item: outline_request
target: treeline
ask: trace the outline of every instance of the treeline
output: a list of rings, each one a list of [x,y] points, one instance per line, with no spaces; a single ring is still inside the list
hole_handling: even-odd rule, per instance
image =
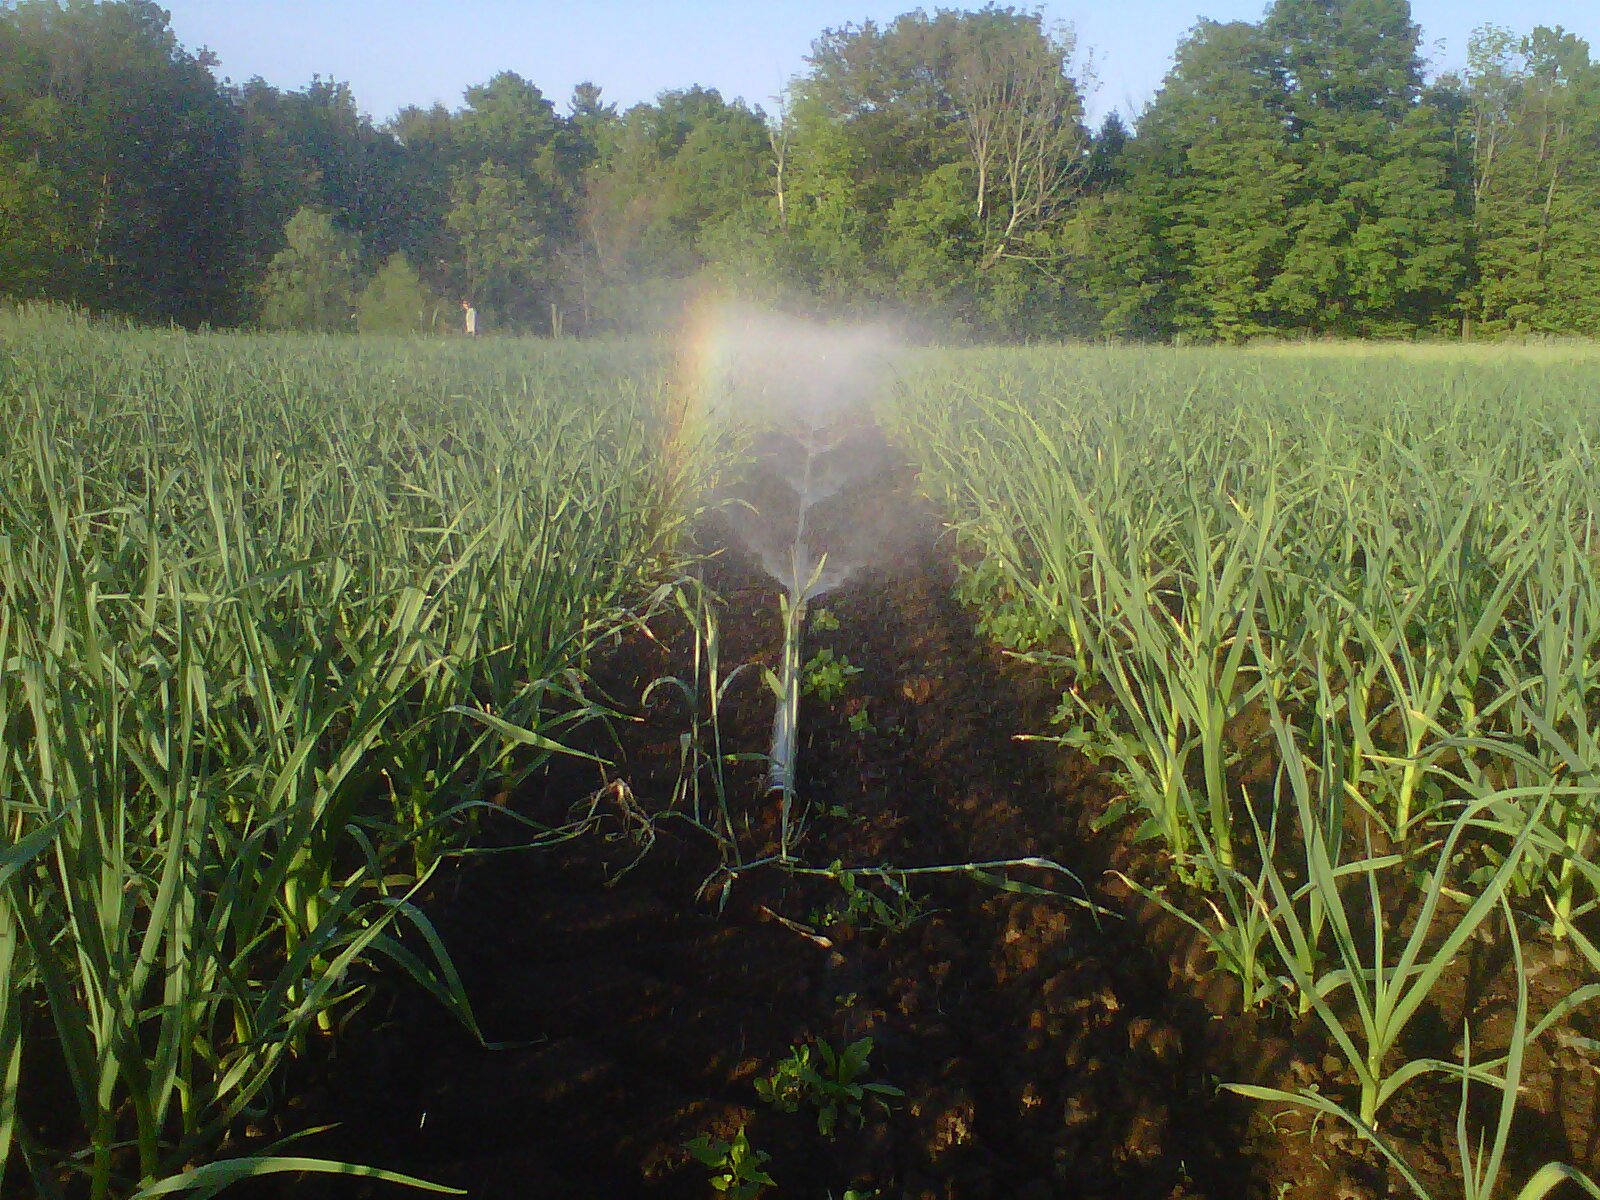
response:
[[[885,308],[990,338],[1096,336],[1225,341],[1268,335],[1600,334],[1600,70],[1582,40],[1560,30],[1479,30],[1464,73],[1426,81],[1406,0],[1277,0],[1260,23],[1199,21],[1158,94],[1130,129],[1114,114],[1093,132],[1084,123],[1085,74],[1070,33],[1017,8],[922,12],[823,32],[774,113],[692,86],[620,112],[584,83],[561,111],[532,83],[508,71],[466,91],[461,108],[410,108],[375,126],[344,84],[319,80],[298,91],[218,81],[212,60],[185,50],[152,0],[21,0],[0,10],[0,293],[187,325],[396,330],[459,327],[459,302],[471,300],[485,328],[574,333],[649,324],[697,285],[835,311]]]

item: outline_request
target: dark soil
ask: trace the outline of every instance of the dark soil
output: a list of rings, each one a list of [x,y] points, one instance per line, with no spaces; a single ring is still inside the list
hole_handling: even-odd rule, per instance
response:
[[[914,499],[908,472],[886,466],[870,489],[855,488],[829,519],[875,553],[841,588],[814,602],[806,655],[825,647],[857,669],[837,699],[805,701],[798,788],[810,817],[799,852],[807,864],[915,867],[1042,855],[1073,871],[1014,868],[991,872],[1058,894],[1012,893],[969,875],[907,877],[911,902],[868,882],[885,906],[847,918],[840,884],[764,866],[729,874],[717,843],[672,804],[688,710],[669,686],[640,701],[651,680],[691,675],[694,638],[670,613],[613,649],[596,674],[611,698],[640,718],[586,731],[607,767],[564,758],[512,805],[549,826],[588,816],[585,833],[558,848],[460,859],[435,887],[430,911],[455,957],[487,1038],[510,1046],[484,1050],[424,995],[387,987],[342,1041],[302,1119],[339,1127],[298,1144],[296,1152],[373,1163],[465,1188],[483,1200],[711,1197],[708,1173],[683,1147],[700,1134],[731,1141],[743,1125],[783,1196],[960,1198],[1377,1196],[1402,1193],[1373,1155],[1330,1124],[1266,1110],[1217,1087],[1223,1079],[1318,1087],[1347,1098],[1350,1084],[1315,1029],[1282,1016],[1240,1017],[1233,988],[1185,927],[1107,876],[1108,867],[1157,880],[1161,856],[1121,827],[1092,831],[1117,790],[1092,764],[1056,744],[1014,736],[1048,731],[1060,688],[973,636],[973,617],[951,599],[955,571],[935,517]],[[1596,1080],[1586,1051],[1567,1040],[1533,1056],[1515,1180],[1547,1157],[1594,1165]],[[874,1039],[865,1079],[898,1087],[904,1097],[842,1114],[831,1136],[819,1135],[814,1107],[787,1114],[759,1100],[754,1085],[800,1044],[844,1045]],[[780,635],[775,589],[744,551],[730,547],[706,568],[718,595],[723,672],[748,661],[776,667]],[[1394,1106],[1390,1132],[1448,1196],[1456,1097],[1444,1087],[1415,1089]],[[744,862],[774,850],[779,802],[763,790],[760,764],[743,761],[724,772]],[[1475,943],[1473,969],[1418,1029],[1447,1051],[1463,1012],[1507,1012],[1492,983],[1496,947]],[[772,695],[753,670],[730,684],[719,717],[727,749],[763,753],[772,717]],[[391,1194],[386,1185],[302,1179],[283,1195]],[[1546,1000],[1575,983],[1567,968],[1541,961],[1537,980]],[[837,619],[837,630],[817,627],[815,608]]]

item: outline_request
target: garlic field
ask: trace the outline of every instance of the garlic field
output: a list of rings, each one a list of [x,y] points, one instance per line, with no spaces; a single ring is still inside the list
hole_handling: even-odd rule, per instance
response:
[[[1600,719],[1600,356],[1583,346],[916,349],[810,327],[749,323],[698,343],[199,335],[107,329],[43,308],[0,317],[0,1191],[107,1200],[241,1186],[262,1194],[460,1186],[479,1196],[1580,1196],[1598,1168]]]

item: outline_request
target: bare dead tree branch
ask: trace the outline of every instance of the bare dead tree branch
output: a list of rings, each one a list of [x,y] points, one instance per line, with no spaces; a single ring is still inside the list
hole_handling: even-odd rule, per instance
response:
[[[1089,137],[1082,123],[1083,107],[1078,77],[1088,76],[1087,64],[1076,62],[1076,39],[1070,27],[1045,28],[1036,16],[1021,21],[977,27],[953,57],[949,91],[960,112],[960,123],[974,171],[974,214],[984,229],[985,249],[979,269],[987,269],[1007,256],[1035,260],[1016,252],[1017,243],[1042,227],[1079,191],[1087,172]]]

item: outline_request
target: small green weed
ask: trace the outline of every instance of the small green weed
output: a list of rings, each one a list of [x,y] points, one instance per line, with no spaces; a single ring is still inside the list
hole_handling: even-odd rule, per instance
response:
[[[843,694],[850,678],[861,673],[861,668],[853,666],[844,655],[836,656],[831,648],[821,648],[808,660],[803,669],[803,686],[806,694],[815,696],[825,704],[830,704]]]
[[[816,1108],[818,1132],[825,1137],[831,1137],[841,1116],[853,1117],[859,1127],[865,1123],[866,1105],[871,1102],[886,1110],[889,1098],[903,1096],[903,1091],[887,1084],[861,1081],[869,1066],[873,1039],[866,1036],[837,1051],[825,1040],[795,1047],[790,1055],[779,1063],[771,1075],[754,1082],[759,1097],[784,1112],[795,1113],[804,1105]]]
[[[893,896],[887,899],[859,883],[854,874],[842,871],[842,864],[836,860],[831,869],[839,873],[832,876],[840,885],[839,895],[810,913],[810,923],[819,928],[840,924],[861,928],[877,928],[889,932],[901,932],[925,915],[925,906],[903,886],[886,880]]]
[[[752,1200],[766,1187],[775,1186],[775,1181],[763,1170],[763,1164],[771,1157],[767,1153],[753,1147],[748,1138],[745,1128],[741,1125],[731,1142],[702,1135],[684,1144],[684,1148],[700,1163],[711,1171],[710,1182],[713,1189],[735,1200]]]
[[[954,590],[959,601],[980,614],[975,623],[976,632],[1009,650],[1028,651],[1042,644],[1055,631],[1050,619],[1014,592],[1004,567],[997,561],[986,559],[976,565],[963,568]]]
[[[838,631],[841,627],[838,618],[826,608],[816,608],[810,612],[812,632],[829,632]]]
[[[877,734],[877,730],[870,717],[868,710],[864,707],[848,717],[849,730],[855,735]]]

